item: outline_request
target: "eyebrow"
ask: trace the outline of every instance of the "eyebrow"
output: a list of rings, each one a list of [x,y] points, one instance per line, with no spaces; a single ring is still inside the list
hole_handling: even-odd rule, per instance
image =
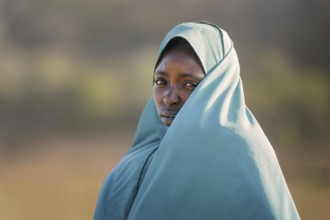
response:
[[[194,78],[191,73],[180,73],[178,74],[180,78],[189,77],[190,77]],[[158,74],[161,75],[166,76],[169,75],[165,72],[161,71],[155,71],[154,74]]]

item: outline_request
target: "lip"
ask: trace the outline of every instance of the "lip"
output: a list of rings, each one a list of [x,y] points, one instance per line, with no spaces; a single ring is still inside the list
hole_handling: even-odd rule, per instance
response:
[[[176,117],[177,113],[178,112],[163,112],[165,113],[161,113],[160,116],[161,117],[169,118],[170,119],[174,119]]]
[[[160,118],[164,125],[169,126],[171,125],[177,114],[177,112],[171,111],[165,111],[161,113],[160,114]]]
[[[161,117],[171,119],[173,119],[177,116],[173,114],[169,115],[161,115]]]

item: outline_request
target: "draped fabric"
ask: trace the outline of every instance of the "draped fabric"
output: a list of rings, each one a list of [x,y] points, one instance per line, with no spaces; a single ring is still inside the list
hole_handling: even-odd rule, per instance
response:
[[[242,82],[240,76],[240,67],[233,43],[226,32],[213,24],[202,22],[198,23],[192,22],[178,25],[171,30],[164,39],[159,49],[159,55],[170,40],[176,37],[181,37],[187,40],[195,51],[202,63],[206,76],[195,89],[177,115],[170,127],[161,126],[152,97],[148,102],[140,119],[139,125],[131,148],[104,182],[94,216],[94,220],[103,219],[162,220],[173,219],[177,220],[212,219],[300,219],[272,147],[258,123],[245,104]]]

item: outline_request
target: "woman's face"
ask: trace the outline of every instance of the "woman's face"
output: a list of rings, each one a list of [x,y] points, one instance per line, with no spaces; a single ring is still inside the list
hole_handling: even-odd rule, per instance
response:
[[[162,123],[169,127],[179,111],[195,88],[205,76],[203,69],[189,52],[185,49],[173,49],[166,53],[161,60],[155,70],[154,76],[153,93],[154,101],[158,115]]]

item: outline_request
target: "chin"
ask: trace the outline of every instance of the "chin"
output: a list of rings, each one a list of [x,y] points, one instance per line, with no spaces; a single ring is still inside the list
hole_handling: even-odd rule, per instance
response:
[[[169,126],[173,123],[169,122],[171,123],[166,122],[168,123],[163,123],[163,125],[168,126]]]
[[[166,126],[170,126],[172,123],[172,121],[166,120],[161,120],[162,124]]]

